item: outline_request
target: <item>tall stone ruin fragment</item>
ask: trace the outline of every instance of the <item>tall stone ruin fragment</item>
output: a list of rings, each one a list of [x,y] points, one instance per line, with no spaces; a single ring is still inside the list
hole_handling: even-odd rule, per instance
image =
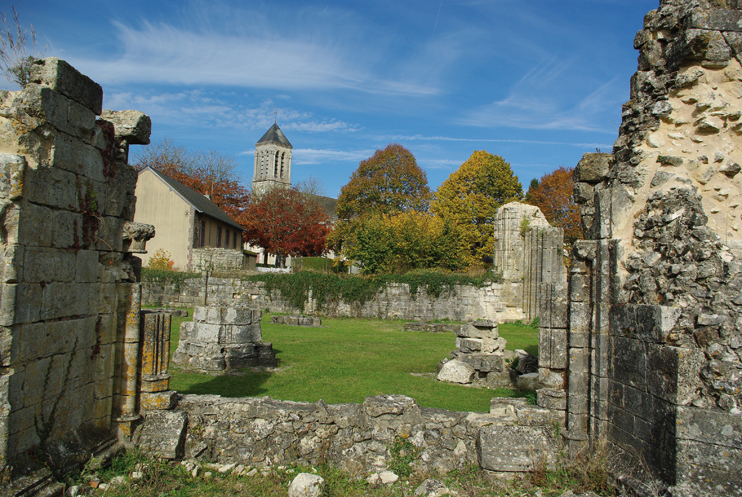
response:
[[[494,219],[494,269],[501,273],[504,280],[521,285],[521,310],[526,321],[531,322],[540,315],[542,301],[547,303],[552,301],[555,295],[564,294],[567,278],[563,254],[563,229],[551,226],[538,207],[516,202],[511,202],[502,206],[496,211]],[[553,310],[546,306],[546,322],[551,323],[550,317]],[[566,320],[560,322],[558,327],[562,330],[566,329]]]
[[[737,494],[742,491],[742,415],[742,264],[739,258],[742,245],[742,185],[739,177],[742,161],[742,3],[732,0],[708,1],[663,0],[659,9],[648,13],[634,44],[640,52],[638,72],[631,79],[631,100],[623,106],[623,120],[612,154],[586,154],[575,169],[575,191],[589,240],[575,243],[569,295],[569,333],[558,345],[567,350],[567,437],[574,451],[589,441],[606,440],[610,451],[646,471],[636,477],[644,482],[653,479],[673,488],[673,495]]]
[[[48,454],[50,467],[76,462],[76,456],[94,450],[103,441],[115,441],[116,428],[126,435],[139,417],[136,393],[140,349],[139,320],[140,298],[138,253],[155,233],[151,226],[133,223],[136,171],[126,163],[130,144],[149,144],[150,120],[143,113],[102,111],[102,88],[62,60],[49,58],[33,63],[29,84],[18,92],[0,92],[0,249],[3,262],[0,279],[0,471],[20,471],[27,467],[25,456],[36,447]],[[42,467],[37,478],[24,481],[40,482],[49,471]],[[10,492],[23,491],[10,485]]]

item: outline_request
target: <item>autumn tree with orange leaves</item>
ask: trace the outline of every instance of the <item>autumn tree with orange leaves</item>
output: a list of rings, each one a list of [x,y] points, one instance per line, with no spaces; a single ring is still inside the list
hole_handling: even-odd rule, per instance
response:
[[[532,185],[526,196],[526,202],[539,208],[552,226],[564,228],[565,243],[570,247],[575,241],[583,238],[583,230],[578,207],[574,201],[573,192],[574,187],[573,178],[574,168],[566,168],[562,166],[554,171],[543,176],[536,185]]]
[[[236,172],[236,164],[232,158],[215,151],[204,152],[187,150],[183,147],[175,145],[171,139],[166,139],[141,148],[134,160],[134,167],[141,170],[150,167],[182,183],[186,186],[208,197],[232,218],[244,227],[244,214],[250,202],[250,191],[242,185]]]
[[[243,216],[246,242],[262,247],[265,251],[276,255],[280,265],[286,256],[320,256],[325,250],[325,242],[328,234],[331,230],[327,223],[328,217],[313,195],[304,193],[297,188],[274,188],[254,198]]]
[[[336,214],[340,220],[332,234],[330,244],[335,250],[340,250],[356,224],[363,221],[364,216],[375,215],[389,215],[412,211],[427,212],[431,196],[427,181],[426,173],[417,165],[414,155],[400,144],[391,144],[383,149],[379,149],[368,159],[361,161],[347,184],[343,186],[337,203]]]

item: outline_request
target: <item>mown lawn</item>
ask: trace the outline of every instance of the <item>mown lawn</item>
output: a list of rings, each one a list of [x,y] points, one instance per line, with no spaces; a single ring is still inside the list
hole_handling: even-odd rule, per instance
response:
[[[204,394],[217,394],[228,397],[269,396],[274,399],[313,402],[321,399],[329,403],[363,402],[366,396],[385,394],[402,394],[415,398],[421,406],[442,408],[451,410],[487,412],[492,396],[523,396],[527,393],[502,388],[495,390],[474,388],[437,382],[434,378],[437,363],[455,349],[455,337],[450,333],[403,332],[404,322],[363,319],[323,319],[323,328],[295,327],[270,323],[270,315],[265,314],[262,321],[263,341],[272,342],[279,362],[278,370],[271,371],[246,371],[217,375],[181,371],[176,365],[171,365],[171,388],[181,393]],[[499,333],[508,340],[508,349],[522,348],[533,354],[537,351],[538,331],[527,326],[502,323]],[[171,339],[171,352],[176,349],[179,324],[187,318],[174,318]]]

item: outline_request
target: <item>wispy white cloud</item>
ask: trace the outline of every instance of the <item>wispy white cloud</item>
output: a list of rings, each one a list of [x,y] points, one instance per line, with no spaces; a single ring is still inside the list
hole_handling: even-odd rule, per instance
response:
[[[417,134],[418,135],[398,135],[378,136],[374,138],[385,140],[401,142],[409,141],[444,142],[484,143],[509,143],[529,145],[548,145],[567,146],[590,149],[597,148],[610,148],[613,144],[582,142],[566,142],[524,139],[500,139],[478,138],[468,138],[437,136],[425,136]]]
[[[308,149],[296,148],[292,150],[292,163],[297,164],[322,164],[330,162],[344,162],[357,163],[370,157],[375,152],[372,150],[353,150],[347,151],[331,149]],[[254,150],[244,150],[236,155],[245,156],[254,155]]]
[[[286,131],[294,130],[306,132],[357,131],[359,127],[334,118],[321,119],[308,112],[302,112],[286,106],[276,107],[275,102],[268,99],[252,107],[241,104],[245,100],[239,99],[237,104],[226,95],[208,94],[199,90],[181,92],[149,94],[134,94],[130,92],[113,93],[106,96],[104,106],[115,110],[136,109],[146,113],[157,122],[166,124],[239,128],[250,130],[267,130],[277,118],[282,129]]]
[[[314,149],[294,149],[292,152],[293,162],[299,164],[319,164],[327,162],[348,162],[357,163],[370,157],[375,151],[370,149],[362,150],[352,150]]]
[[[585,81],[576,81],[574,63],[570,60],[560,61],[552,60],[537,65],[532,68],[512,86],[506,97],[471,111],[458,120],[459,124],[483,127],[504,127],[534,129],[565,130],[572,130],[615,133],[616,129],[606,124],[609,116],[613,113],[624,92],[624,85],[619,85],[617,77],[591,88],[590,83]]]
[[[414,95],[435,95],[440,89],[429,82],[422,83],[416,74],[403,75],[385,70],[389,66],[380,63],[390,57],[388,44],[370,42],[369,28],[352,18],[340,19],[348,25],[337,28],[338,17],[313,12],[312,23],[300,15],[284,16],[280,23],[280,29],[268,29],[275,26],[275,20],[265,19],[259,13],[242,11],[242,15],[251,20],[246,27],[226,29],[223,23],[218,28],[207,22],[199,26],[177,26],[171,23],[143,21],[137,26],[113,21],[114,32],[123,51],[116,56],[101,58],[75,58],[74,65],[99,82],[106,84],[146,83],[154,84],[212,85],[279,90],[326,90],[349,89],[375,93]],[[346,36],[353,29],[357,32],[355,36]]]

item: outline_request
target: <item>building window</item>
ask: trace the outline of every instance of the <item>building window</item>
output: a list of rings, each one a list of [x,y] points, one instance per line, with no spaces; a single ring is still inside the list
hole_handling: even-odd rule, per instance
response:
[[[205,221],[201,219],[200,224],[199,244],[200,248],[205,246]]]
[[[221,241],[222,231],[221,227],[217,227],[217,231],[216,246],[217,248],[221,246]]]

